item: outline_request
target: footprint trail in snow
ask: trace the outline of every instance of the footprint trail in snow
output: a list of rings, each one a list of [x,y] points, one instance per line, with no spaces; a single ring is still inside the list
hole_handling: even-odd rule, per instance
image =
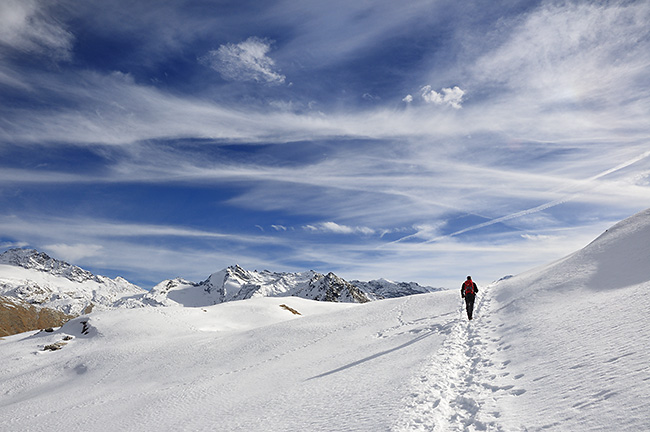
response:
[[[393,431],[505,431],[499,421],[501,413],[496,402],[504,397],[517,397],[527,391],[516,387],[516,382],[521,376],[511,377],[507,369],[509,362],[500,362],[495,360],[497,352],[509,349],[499,344],[496,325],[492,325],[490,303],[490,288],[488,285],[477,298],[474,320],[470,322],[466,317],[463,304],[459,307],[458,318],[453,324],[449,335],[440,349],[432,357],[428,364],[413,379],[411,394],[405,399],[403,411],[393,427]]]

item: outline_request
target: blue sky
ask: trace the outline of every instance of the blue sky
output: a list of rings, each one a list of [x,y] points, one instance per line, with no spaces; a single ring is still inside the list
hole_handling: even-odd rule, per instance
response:
[[[650,3],[642,1],[381,1],[62,1],[4,0],[0,5],[0,248],[33,247],[101,274],[120,275],[147,288],[164,279],[180,276],[197,281],[235,262],[253,270],[334,272],[347,279],[387,278],[453,288],[469,273],[481,284],[552,261],[582,247],[614,223],[650,205]]]

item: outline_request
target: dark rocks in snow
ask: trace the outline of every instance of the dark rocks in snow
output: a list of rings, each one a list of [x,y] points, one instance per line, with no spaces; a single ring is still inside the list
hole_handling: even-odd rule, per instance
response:
[[[63,348],[63,346],[67,345],[67,343],[62,341],[61,341],[51,344],[45,346],[43,350],[46,351],[55,351],[59,350]]]
[[[83,321],[79,322],[82,324],[82,329],[81,333],[84,335],[88,335],[89,333],[90,328],[88,324],[88,321]]]
[[[318,300],[332,302],[337,302],[341,301],[345,302],[366,303],[371,299],[356,286],[346,281],[331,272],[324,276],[320,274],[316,274],[310,282],[310,288],[314,291],[319,292],[313,300]]]
[[[290,307],[285,304],[282,304],[278,306],[294,314],[295,315],[302,315],[302,314],[293,308]]]

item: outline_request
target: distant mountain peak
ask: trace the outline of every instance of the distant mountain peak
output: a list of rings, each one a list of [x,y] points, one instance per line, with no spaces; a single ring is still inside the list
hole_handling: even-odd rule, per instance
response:
[[[16,297],[28,303],[50,307],[70,315],[88,313],[94,309],[135,308],[150,306],[167,306],[180,305],[192,307],[200,307],[255,297],[285,297],[292,296],[328,302],[363,303],[375,300],[429,292],[438,290],[430,287],[423,287],[415,283],[397,283],[381,279],[369,282],[347,281],[332,272],[322,274],[312,270],[295,273],[280,273],[267,270],[248,270],[237,264],[224,268],[198,283],[179,278],[162,281],[148,292],[119,277],[114,279],[93,273],[33,249],[10,249],[0,255],[0,265],[5,265],[0,274],[0,295]]]
[[[14,248],[0,254],[0,264],[12,265],[44,272],[63,277],[75,282],[83,282],[91,280],[99,283],[103,282],[99,278],[90,272],[79,267],[51,257],[47,254],[33,249],[26,249]]]
[[[441,289],[421,286],[415,282],[397,283],[382,279],[369,282],[347,281],[332,272],[322,274],[312,270],[295,273],[282,273],[267,271],[248,270],[238,265],[233,265],[210,275],[206,280],[197,283],[177,278],[172,280],[163,281],[151,290],[145,297],[151,304],[163,305],[176,304],[194,307],[204,306],[256,297],[283,297],[292,296],[319,301],[357,303],[364,303],[374,300],[436,291]]]
[[[79,267],[51,257],[47,254],[33,249],[10,249],[0,255],[0,264],[5,266],[0,274],[0,295],[15,297],[30,304],[44,306],[58,310],[68,315],[77,315],[89,312],[95,308],[104,309],[119,307],[143,307],[142,302],[137,300],[137,296],[142,296],[146,291],[120,277],[113,279],[92,273]]]

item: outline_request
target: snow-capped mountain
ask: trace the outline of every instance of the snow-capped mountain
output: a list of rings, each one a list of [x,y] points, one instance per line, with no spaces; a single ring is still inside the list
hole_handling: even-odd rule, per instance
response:
[[[101,278],[92,274],[92,273],[63,261],[52,258],[46,254],[32,249],[21,249],[17,248],[8,250],[0,255],[0,264],[11,265],[42,272],[46,272],[52,275],[63,277],[71,281],[82,283],[88,281],[102,282]]]
[[[468,321],[457,289],[363,303],[320,302],[293,297],[261,297],[197,308],[186,307],[119,309],[98,312],[73,319],[54,332],[26,333],[0,339],[0,430],[81,430],[79,425],[97,432],[182,430],[311,431],[525,431],[574,432],[650,430],[650,355],[650,331],[646,324],[650,303],[650,209],[614,226],[585,248],[558,261],[483,287],[477,296],[474,320]],[[247,274],[244,270],[215,273],[210,300],[229,297],[235,297]],[[186,294],[191,298],[208,286],[175,279],[166,294],[159,290],[162,301]]]
[[[0,295],[15,297],[29,303],[55,309],[69,315],[77,315],[95,310],[179,305],[191,307],[198,307],[257,297],[282,297],[293,296],[313,300],[332,302],[364,303],[369,301],[435,291],[440,289],[420,286],[416,283],[396,283],[383,279],[367,282],[348,282],[331,272],[325,275],[314,271],[294,273],[278,273],[265,270],[260,272],[247,270],[237,265],[226,268],[209,276],[206,280],[197,283],[180,278],[166,280],[158,284],[149,292],[120,277],[113,279],[92,273],[79,267],[51,257],[44,253],[31,249],[12,249],[0,254]]]
[[[63,261],[52,258],[46,254],[32,249],[12,249],[0,254],[0,295],[16,297],[28,303],[48,307],[70,315],[79,315],[90,311],[142,305],[137,299],[145,294],[145,290],[120,277],[113,279],[105,276],[97,275]]]
[[[293,273],[279,273],[267,271],[249,271],[237,265],[226,268],[213,274],[204,281],[197,283],[181,279],[166,280],[160,283],[144,296],[144,301],[150,304],[159,304],[163,305],[178,304],[194,307],[212,305],[235,300],[241,300],[256,297],[282,297],[291,296],[320,301],[361,303],[384,298],[390,298],[435,291],[435,288],[423,287],[416,283],[396,283],[384,280],[365,282],[356,281],[348,282],[331,272],[326,275],[312,271]]]
[[[435,288],[427,286],[422,286],[415,282],[395,282],[384,279],[379,279],[366,282],[355,280],[350,281],[350,283],[357,287],[369,297],[373,300],[400,297],[410,295],[420,294],[443,290],[443,288]]]

